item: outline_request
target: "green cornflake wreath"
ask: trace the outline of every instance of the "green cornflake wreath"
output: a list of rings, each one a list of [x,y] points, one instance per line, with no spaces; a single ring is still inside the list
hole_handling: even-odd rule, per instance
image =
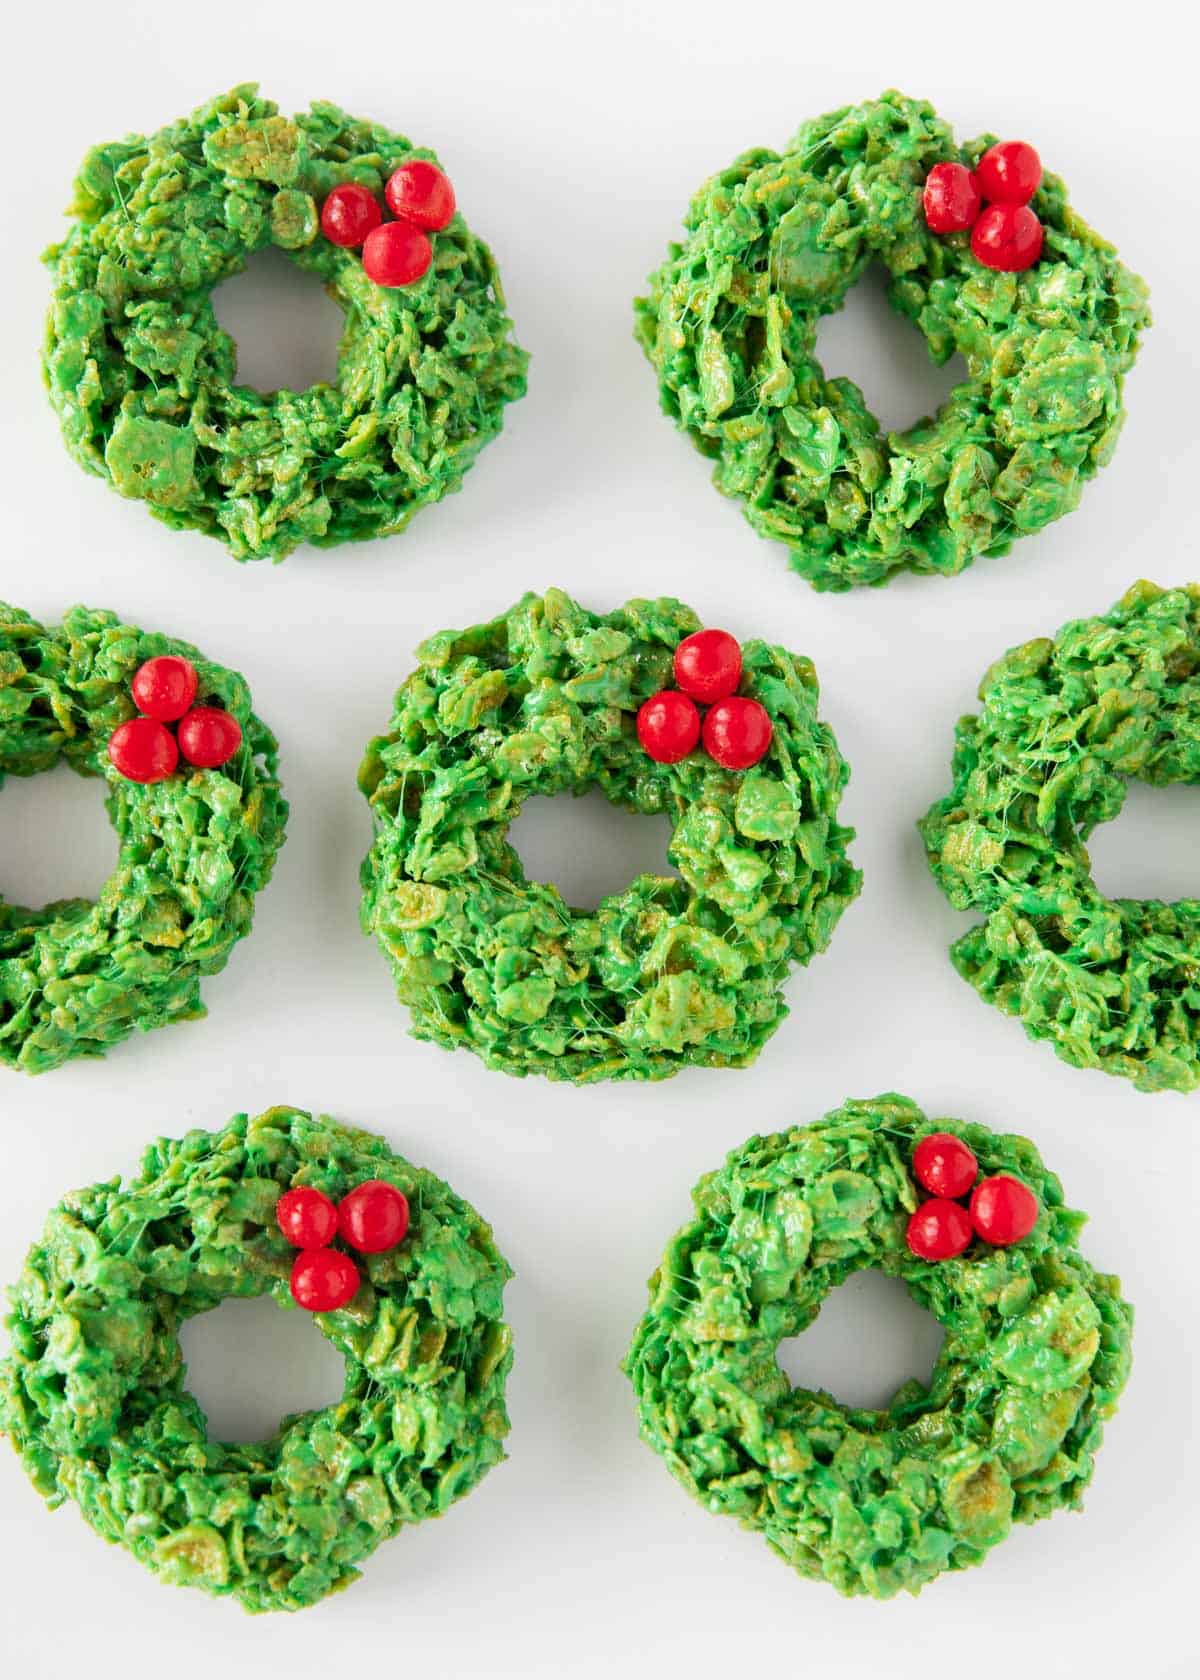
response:
[[[37,1490],[55,1507],[69,1497],[100,1537],[122,1546],[165,1581],[236,1597],[248,1611],[299,1610],[352,1583],[364,1558],[403,1528],[444,1512],[502,1459],[512,1335],[502,1317],[502,1293],[510,1272],[482,1219],[440,1179],[395,1155],[382,1138],[280,1106],[252,1119],[239,1114],[223,1129],[150,1144],[137,1177],[123,1189],[119,1178],[70,1194],[52,1211],[12,1293],[11,1351],[0,1365],[0,1420]],[[280,1193],[303,1183],[336,1198],[367,1179],[384,1179],[407,1196],[413,1221],[402,1247],[362,1258],[363,1281],[350,1303],[315,1320],[347,1365],[344,1394],[338,1403],[285,1418],[265,1442],[229,1444],[209,1439],[205,1414],[189,1391],[177,1332],[184,1321],[231,1299],[268,1295],[290,1310],[289,1273],[295,1254],[275,1225]]]
[[[1103,1431],[1128,1377],[1132,1315],[1115,1278],[1095,1272],[1076,1247],[1085,1216],[1063,1206],[1061,1186],[1028,1140],[957,1120],[929,1119],[906,1097],[892,1095],[849,1103],[814,1124],[746,1142],[694,1190],[695,1218],[675,1236],[650,1284],[650,1302],[624,1366],[637,1395],[641,1434],[686,1489],[710,1510],[757,1531],[802,1577],[827,1581],[847,1596],[914,1593],[942,1572],[978,1564],[1013,1526],[1080,1505]],[[826,1392],[792,1387],[775,1359],[779,1343],[811,1326],[828,1294],[854,1273],[869,1268],[897,1278],[946,1331],[929,1386],[911,1380],[880,1410],[844,1406]],[[921,1198],[908,1169],[916,1141],[933,1131],[952,1132],[970,1145],[985,1173],[1014,1172],[1036,1193],[1042,1208],[1034,1231],[1015,1248],[972,1246],[958,1258],[932,1262],[916,1258],[906,1243],[906,1222]]]
[[[699,749],[674,765],[654,762],[638,743],[634,722],[641,703],[669,684],[675,645],[701,626],[690,609],[671,599],[633,600],[606,616],[591,613],[557,589],[530,595],[490,622],[433,636],[418,649],[419,668],[400,686],[387,732],[369,744],[358,780],[371,805],[376,836],[363,866],[363,925],[387,955],[416,1037],[474,1051],[491,1069],[575,1081],[666,1078],[683,1066],[738,1067],[750,1064],[788,1011],[779,988],[792,967],[826,948],[838,919],[862,887],[845,851],[854,832],[837,823],[837,809],[849,773],[830,728],[817,718],[818,682],[811,661],[759,640],[744,644],[741,692],[763,703],[773,723],[773,741],[763,762],[743,773],[721,769]],[[669,858],[683,879],[643,875],[590,912],[569,907],[554,884],[528,881],[506,834],[527,798],[594,788],[623,809],[672,819]]]
[[[1097,825],[1119,816],[1131,778],[1156,786],[1200,783],[1200,585],[1164,590],[1143,580],[1104,616],[1067,623],[1057,634],[1013,648],[988,670],[979,689],[982,711],[961,719],[956,730],[951,793],[931,807],[920,827],[933,875],[954,908],[981,912],[986,919],[951,946],[951,961],[985,1000],[1020,1018],[1030,1038],[1048,1040],[1062,1060],[1132,1080],[1139,1091],[1189,1091],[1200,1085],[1200,901],[1108,900],[1093,883],[1086,841]]]
[[[527,355],[516,346],[492,254],[458,216],[434,238],[434,266],[419,283],[393,291],[367,279],[358,251],[333,245],[320,231],[320,203],[334,185],[355,181],[381,196],[385,179],[404,159],[433,155],[377,125],[355,119],[325,101],[290,119],[247,83],[153,134],[100,145],[88,153],[76,178],[70,232],[46,257],[56,276],[44,358],[45,377],[71,455],[173,528],[192,528],[221,539],[238,560],[282,559],[302,542],[325,546],[398,532],[418,509],[457,489],[481,448],[500,432],[504,405],[524,394]],[[236,346],[217,324],[210,293],[269,245],[319,279],[346,314],[336,383],[264,394],[236,381]]]
[[[72,898],[31,910],[0,900],[0,1063],[37,1074],[80,1055],[100,1055],[135,1031],[204,1015],[198,983],[225,966],[234,944],[251,929],[255,894],[268,882],[283,836],[288,809],[277,777],[276,741],[252,709],[243,677],[206,659],[188,644],[121,623],[111,612],[72,607],[58,629],[48,629],[17,608],[0,603],[0,776],[30,776],[64,762],[81,775],[106,778],[106,807],[119,841],[118,863],[95,902]],[[242,728],[242,744],[220,769],[181,768],[166,780],[144,785],[127,780],[111,764],[106,747],[115,728],[134,715],[130,680],[143,661],[165,653],[190,659],[199,677],[199,699],[232,713]]]
[[[973,258],[968,232],[934,235],[924,221],[921,190],[931,165],[953,159],[972,167],[996,137],[986,135],[961,147],[930,105],[893,92],[805,123],[781,154],[757,147],[703,185],[687,212],[686,231],[636,303],[636,334],[658,375],[662,407],[715,464],[714,484],[741,502],[756,533],[789,545],[791,565],[820,590],[884,583],[899,570],[954,575],[980,554],[996,555],[1076,506],[1084,484],[1111,456],[1124,415],[1121,386],[1149,319],[1145,287],[1068,205],[1062,180],[1046,174],[1032,204],[1046,231],[1041,261],[1024,273],[998,273]],[[817,327],[874,261],[888,270],[890,304],[919,328],[937,365],[961,352],[969,373],[937,413],[903,432],[882,433],[859,388],[848,378],[827,379],[815,355]]]

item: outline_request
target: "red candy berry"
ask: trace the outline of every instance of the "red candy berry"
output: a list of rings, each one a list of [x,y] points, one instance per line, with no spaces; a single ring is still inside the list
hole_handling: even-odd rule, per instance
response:
[[[1035,1195],[1023,1182],[1009,1175],[997,1175],[982,1180],[975,1188],[969,1206],[970,1218],[976,1232],[983,1240],[995,1246],[1008,1246],[1019,1242],[1031,1232],[1038,1218],[1039,1208]]]
[[[678,763],[695,748],[700,737],[701,725],[700,714],[693,700],[686,695],[673,690],[664,690],[647,700],[638,710],[636,727],[639,741],[649,756],[658,763]]]
[[[968,1247],[972,1237],[972,1223],[967,1211],[957,1202],[939,1197],[925,1201],[909,1219],[906,1235],[909,1248],[920,1259],[939,1261],[959,1255]]]
[[[110,761],[122,776],[132,781],[145,784],[156,782],[168,777],[176,770],[179,754],[175,738],[163,723],[148,717],[136,717],[118,726],[110,737],[107,750]]]
[[[135,704],[143,715],[161,722],[172,722],[183,716],[195,699],[198,683],[197,672],[189,660],[178,656],[166,655],[153,658],[142,664],[132,679],[131,691]]]
[[[337,1206],[338,1232],[348,1244],[363,1253],[379,1253],[393,1248],[405,1238],[409,1223],[409,1207],[406,1197],[394,1186],[382,1180],[370,1180],[362,1183],[348,1193]]]
[[[397,218],[424,229],[438,232],[447,226],[455,213],[456,199],[452,185],[442,170],[428,160],[412,159],[397,168],[386,183],[385,192],[387,204]]]
[[[1039,186],[1042,176],[1042,167],[1038,153],[1030,144],[1020,141],[1008,141],[995,144],[984,153],[976,166],[976,175],[980,192],[990,204],[1026,205]]]
[[[717,703],[708,712],[703,723],[703,744],[710,756],[722,767],[733,770],[742,770],[760,761],[768,750],[772,736],[772,725],[766,710],[758,701],[740,696],[732,696]]]
[[[1022,272],[1031,267],[1039,258],[1043,243],[1043,228],[1036,214],[1025,205],[1002,203],[991,205],[981,213],[972,230],[971,247],[973,255],[983,266],[1006,272]]]
[[[241,726],[231,714],[216,708],[202,706],[194,708],[181,719],[177,731],[179,750],[189,763],[200,768],[216,768],[227,762],[237,750],[242,740]]]
[[[367,236],[362,255],[363,267],[369,278],[383,288],[398,288],[413,284],[424,276],[432,263],[432,248],[426,234],[420,229],[406,222],[396,221],[380,225]]]
[[[939,234],[964,230],[973,224],[981,209],[981,191],[975,175],[959,162],[944,162],[933,166],[926,179],[923,195],[923,207],[927,224],[932,231]]]
[[[278,1226],[285,1239],[293,1246],[302,1249],[320,1249],[332,1241],[337,1229],[338,1219],[337,1208],[330,1198],[313,1187],[301,1186],[284,1193],[278,1200],[275,1211]]]
[[[362,245],[368,234],[382,223],[382,211],[373,194],[363,185],[351,182],[334,187],[323,202],[321,213],[321,231],[328,240],[339,247],[352,248]]]
[[[917,1144],[913,1157],[913,1171],[918,1183],[935,1197],[954,1199],[965,1196],[975,1182],[978,1166],[976,1156],[960,1138],[948,1133],[935,1133],[925,1137]]]
[[[345,1305],[353,1298],[359,1286],[359,1271],[351,1257],[336,1249],[324,1247],[304,1250],[297,1255],[292,1268],[290,1283],[292,1296],[299,1306],[313,1312],[333,1311]]]
[[[674,676],[679,689],[687,695],[704,704],[726,698],[735,692],[741,673],[741,650],[737,639],[723,630],[705,629],[690,635],[679,644],[674,655]]]

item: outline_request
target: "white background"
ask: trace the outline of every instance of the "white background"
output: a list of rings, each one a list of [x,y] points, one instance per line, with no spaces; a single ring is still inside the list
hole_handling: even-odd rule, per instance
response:
[[[0,1453],[0,1651],[21,1676],[433,1674],[455,1676],[1067,1674],[1194,1674],[1197,1096],[1150,1095],[1060,1063],[956,979],[945,950],[962,925],[929,880],[912,823],[946,789],[952,729],[988,663],[1009,645],[1107,607],[1140,575],[1171,585],[1197,577],[1196,120],[1192,41],[1174,32],[1170,8],[983,7],[613,4],[92,4],[64,0],[8,19],[0,424],[7,521],[0,594],[51,621],[77,599],[184,637],[244,673],[281,742],[291,830],[252,936],[205,991],[211,1014],[34,1081],[5,1073],[0,1278],[13,1278],[45,1211],[65,1189],[132,1169],[149,1138],[286,1101],[377,1129],[480,1206],[515,1267],[511,1459],[448,1516],[383,1546],[350,1591],[299,1617],[246,1617],[235,1604],[169,1589],[87,1531],[72,1506],[48,1516],[9,1452]],[[584,1090],[505,1077],[410,1039],[381,954],[357,930],[357,868],[370,834],[355,768],[424,634],[477,621],[552,583],[605,611],[633,594],[675,593],[738,635],[769,634],[817,660],[826,713],[854,770],[845,808],[867,884],[825,955],[788,987],[794,1012],[750,1071]],[[1083,1243],[1098,1266],[1118,1271],[1138,1309],[1135,1376],[1100,1457],[1086,1511],[1019,1530],[978,1570],[937,1581],[919,1601],[851,1602],[793,1577],[756,1539],[694,1507],[637,1438],[631,1394],[618,1369],[661,1246],[689,1212],[688,1188],[742,1139],[891,1087],[930,1109],[1029,1133],[1091,1219]],[[1063,522],[954,580],[912,580],[844,597],[816,596],[708,485],[706,465],[657,412],[653,378],[632,341],[630,306],[702,178],[753,144],[781,145],[802,119],[893,85],[931,100],[964,138],[987,129],[1034,141],[1082,211],[1150,281],[1157,322],[1128,385],[1129,421],[1114,463]],[[240,568],[210,539],[169,532],[68,461],[40,386],[36,355],[48,286],[36,253],[61,233],[72,174],[89,143],[155,127],[251,76],[289,112],[323,96],[439,148],[468,219],[494,243],[521,341],[534,352],[529,392],[459,494],[392,539]],[[186,1337],[197,1386],[219,1429],[248,1429],[335,1392],[338,1369],[309,1323],[266,1305],[221,1308]],[[22,903],[97,888],[114,852],[98,791],[59,771],[0,794],[0,891]],[[840,1292],[788,1366],[848,1397],[877,1398],[933,1357],[928,1325],[871,1280]],[[304,279],[268,266],[218,299],[256,381],[302,383],[332,369],[338,314]],[[916,337],[866,281],[820,339],[827,369],[856,375],[886,424],[911,422],[946,393]],[[593,897],[662,857],[664,830],[584,802],[530,809],[517,836],[530,865]],[[1094,849],[1102,885],[1128,894],[1197,892],[1195,791],[1135,795]]]

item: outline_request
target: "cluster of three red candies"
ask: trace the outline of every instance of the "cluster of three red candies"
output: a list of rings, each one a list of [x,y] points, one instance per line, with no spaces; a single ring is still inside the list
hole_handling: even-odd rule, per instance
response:
[[[920,1258],[933,1261],[947,1260],[964,1252],[976,1236],[992,1246],[1007,1247],[1022,1241],[1033,1229],[1040,1213],[1037,1198],[1027,1185],[1010,1174],[998,1174],[977,1180],[979,1168],[975,1154],[957,1135],[937,1132],[921,1139],[913,1154],[913,1173],[919,1185],[931,1194],[909,1219],[906,1236],[910,1250]]]
[[[735,694],[742,674],[741,646],[730,633],[717,629],[704,629],[679,642],[672,661],[676,689],[664,689],[642,704],[637,715],[636,730],[641,747],[657,762],[671,764],[686,758],[701,741],[710,758],[727,770],[744,770],[762,760],[770,745],[773,731],[770,717],[759,701]],[[709,707],[702,716],[700,705]]]
[[[145,784],[164,780],[175,772],[181,757],[194,768],[218,768],[229,760],[241,745],[242,729],[236,718],[219,707],[194,705],[199,679],[193,663],[179,655],[160,655],[141,664],[131,682],[131,695],[140,715],[119,725],[108,740],[108,756],[115,769],[128,780]]]
[[[384,223],[382,209],[372,192],[361,183],[349,182],[334,187],[323,202],[320,221],[323,234],[331,243],[344,248],[362,247],[363,268],[370,279],[380,287],[397,288],[413,284],[424,276],[431,266],[433,253],[428,233],[443,231],[455,213],[457,198],[446,174],[428,160],[412,159],[396,168],[385,185],[384,198],[395,219]]]
[[[298,1305],[311,1312],[333,1311],[347,1304],[359,1289],[359,1269],[349,1254],[330,1246],[336,1237],[362,1254],[380,1254],[397,1246],[407,1235],[410,1217],[407,1198],[396,1187],[383,1180],[367,1180],[352,1189],[337,1204],[315,1187],[299,1186],[282,1194],[275,1207],[277,1224],[287,1242],[300,1250],[293,1264],[290,1279],[291,1294]]]
[[[927,225],[937,235],[971,229],[971,251],[979,263],[998,271],[1022,272],[1036,263],[1042,252],[1044,229],[1029,203],[1041,182],[1042,168],[1037,150],[1023,141],[998,142],[982,155],[973,172],[958,161],[938,163],[929,172],[924,186],[923,205]]]

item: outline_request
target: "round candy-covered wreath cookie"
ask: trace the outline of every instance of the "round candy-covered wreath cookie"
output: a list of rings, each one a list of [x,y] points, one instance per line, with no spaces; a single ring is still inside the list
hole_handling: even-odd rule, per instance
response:
[[[997,554],[1076,506],[1084,483],[1110,458],[1124,415],[1121,387],[1149,319],[1145,287],[1069,206],[1063,181],[1043,172],[1034,148],[985,136],[960,146],[929,104],[891,93],[805,123],[781,154],[760,147],[746,153],[700,188],[687,214],[686,231],[636,304],[637,334],[658,376],[662,407],[715,464],[716,488],[740,500],[755,531],[790,546],[792,566],[821,590],[884,583],[899,570],[952,575],[982,554]],[[888,271],[890,304],[920,329],[938,365],[961,353],[968,373],[933,418],[885,435],[851,379],[827,378],[814,353],[818,327],[872,262]]]
[[[364,1558],[404,1527],[443,1513],[503,1458],[511,1335],[502,1315],[502,1292],[510,1271],[483,1220],[440,1179],[395,1155],[382,1138],[283,1107],[150,1145],[132,1182],[115,1179],[68,1195],[50,1215],[12,1293],[11,1351],[0,1365],[0,1420],[35,1486],[53,1506],[71,1498],[100,1537],[123,1546],[164,1580],[235,1597],[250,1611],[301,1609],[352,1583]],[[231,1298],[264,1296],[317,1313],[316,1327],[344,1357],[347,1377],[340,1402],[285,1418],[267,1441],[231,1444],[210,1439],[204,1413],[188,1390],[178,1336],[180,1323]]]
[[[418,649],[419,666],[398,690],[387,732],[370,743],[358,779],[371,805],[376,835],[363,867],[363,924],[386,952],[417,1037],[472,1050],[494,1069],[575,1081],[666,1077],[686,1065],[734,1067],[750,1063],[787,1012],[780,987],[791,968],[826,948],[838,919],[862,886],[836,812],[849,771],[817,710],[818,686],[812,663],[777,646],[703,629],[690,609],[671,599],[634,600],[605,615],[591,613],[558,590],[529,595],[492,622],[433,636]],[[506,833],[527,798],[594,788],[633,813],[668,815],[674,827],[667,854],[682,878],[642,875],[590,912],[570,907],[554,884],[528,880]]]
[[[224,968],[234,944],[251,929],[255,894],[269,881],[288,812],[278,779],[275,737],[253,712],[245,680],[177,640],[122,624],[112,613],[74,607],[56,630],[45,627],[20,610],[0,603],[0,776],[29,776],[64,762],[83,776],[103,776],[107,783],[106,807],[120,844],[116,866],[95,902],[72,898],[31,910],[0,900],[0,1063],[37,1074],[79,1055],[99,1055],[134,1031],[202,1015],[200,980]]]
[[[1084,1216],[1064,1206],[1061,1187],[1028,1140],[959,1121],[927,1119],[910,1100],[893,1094],[848,1104],[812,1125],[749,1140],[694,1189],[695,1216],[673,1239],[650,1285],[650,1303],[625,1364],[638,1399],[641,1433],[685,1488],[712,1512],[737,1517],[805,1578],[828,1581],[845,1595],[915,1593],[940,1573],[976,1564],[1020,1522],[1079,1506],[1103,1432],[1128,1376],[1132,1314],[1115,1278],[1095,1272],[1076,1246]],[[881,1410],[845,1406],[826,1392],[792,1387],[776,1360],[777,1347],[812,1324],[829,1292],[866,1267],[899,1278],[946,1334],[928,1386],[913,1380]]]
[[[952,963],[986,1000],[1021,1019],[1030,1038],[1048,1040],[1062,1060],[1129,1079],[1142,1091],[1191,1090],[1200,1085],[1200,901],[1108,899],[1093,882],[1086,840],[1099,824],[1119,816],[1131,779],[1157,786],[1200,783],[1200,585],[1165,590],[1141,581],[1110,611],[1012,649],[991,667],[978,690],[982,709],[957,724],[951,788],[919,824],[934,877],[955,908],[976,911],[985,918],[951,947]]]
[[[47,384],[71,454],[125,496],[141,499],[164,524],[217,536],[238,559],[283,558],[302,542],[325,546],[399,532],[418,509],[456,489],[482,447],[499,432],[505,405],[524,394],[527,355],[515,345],[493,256],[457,213],[453,187],[430,157],[401,136],[321,102],[291,119],[245,84],[153,134],[102,144],[87,154],[76,179],[71,232],[48,255],[55,279],[43,362]],[[237,381],[237,347],[215,320],[211,291],[270,245],[322,282],[346,315],[335,383],[261,393]]]

